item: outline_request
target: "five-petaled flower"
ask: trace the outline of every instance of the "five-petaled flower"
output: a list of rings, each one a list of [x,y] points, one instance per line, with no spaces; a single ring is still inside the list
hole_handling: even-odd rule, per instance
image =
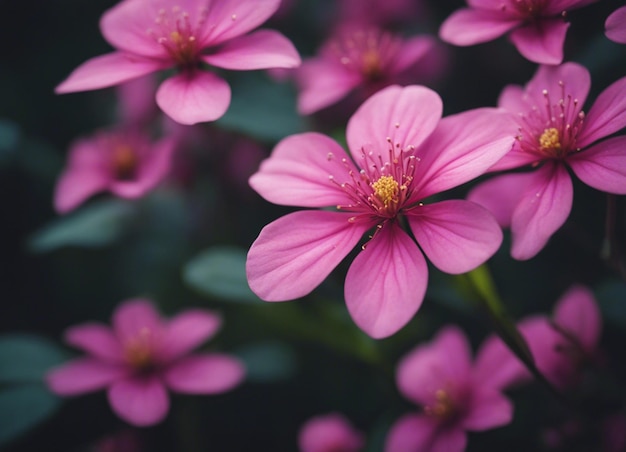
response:
[[[469,7],[454,12],[442,25],[439,33],[442,40],[455,45],[468,46],[492,40],[510,31],[510,39],[520,53],[528,60],[542,64],[558,64],[562,62],[564,42],[569,23],[564,20],[566,12],[586,5],[597,0],[467,0]]]
[[[472,365],[470,348],[466,338],[458,328],[449,326],[442,329],[430,343],[419,346],[402,359],[398,366],[396,376],[397,386],[403,395],[423,408],[420,414],[408,414],[399,419],[391,428],[384,447],[387,452],[429,451],[462,452],[467,444],[467,431],[482,431],[506,425],[512,421],[513,407],[510,401],[501,394],[500,390],[485,383],[486,374]]]
[[[626,124],[626,76],[614,83],[601,93],[586,115],[582,109],[590,88],[590,74],[584,67],[574,63],[566,63],[559,66],[541,66],[526,87],[511,85],[505,88],[499,99],[499,106],[513,114],[512,119],[519,127],[518,138],[513,150],[489,170],[495,171],[527,166],[535,169],[529,172],[500,175],[481,184],[471,191],[467,198],[490,209],[503,227],[511,226],[512,235],[511,255],[518,260],[530,259],[538,253],[569,216],[573,200],[573,185],[567,166],[586,184],[601,191],[616,194],[626,194],[626,135],[598,141],[622,129]]]
[[[76,359],[50,371],[46,377],[47,384],[54,393],[65,396],[73,396],[106,388],[109,402],[114,412],[128,423],[139,426],[153,425],[163,420],[169,409],[169,400],[166,388],[176,392],[191,394],[217,394],[230,390],[242,381],[245,371],[242,363],[234,357],[218,353],[190,354],[191,351],[216,333],[221,324],[220,316],[208,310],[195,309],[186,311],[168,320],[162,319],[149,300],[133,299],[123,303],[115,310],[112,320],[112,328],[98,323],[89,323],[69,328],[64,335],[68,343],[87,352],[87,356]]]
[[[249,285],[263,300],[286,301],[306,295],[322,282],[368,231],[374,231],[348,270],[345,283],[345,297],[348,309],[356,324],[372,337],[381,338],[393,334],[409,321],[421,305],[426,290],[428,271],[423,254],[402,226],[407,223],[422,251],[438,269],[450,273],[464,273],[485,262],[499,248],[503,234],[489,211],[476,204],[462,200],[432,201],[427,198],[435,194],[460,185],[478,176],[510,150],[513,143],[508,116],[496,109],[478,109],[441,119],[442,101],[434,91],[420,86],[391,86],[372,96],[354,114],[347,127],[348,156],[336,141],[317,133],[305,133],[288,137],[281,141],[250,181],[251,186],[266,199],[277,204],[331,209],[301,211],[289,214],[266,226],[251,247],[246,261]]]
[[[202,69],[205,64],[225,69],[242,70],[297,67],[301,61],[296,49],[282,34],[272,30],[262,30],[246,34],[267,20],[281,4],[279,0],[124,0],[104,14],[100,23],[102,34],[117,51],[87,61],[72,72],[69,77],[56,88],[57,94],[105,88],[159,70],[175,67],[179,72],[162,82],[156,94],[157,103],[164,112],[177,122],[187,124],[216,120],[224,114],[230,103],[230,86],[215,73]]]

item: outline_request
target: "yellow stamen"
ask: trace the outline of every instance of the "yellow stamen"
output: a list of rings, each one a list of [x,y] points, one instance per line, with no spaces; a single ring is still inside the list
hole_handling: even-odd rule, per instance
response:
[[[556,128],[550,128],[545,130],[539,138],[539,143],[542,150],[552,151],[553,150],[560,150],[561,146],[559,132]]]
[[[116,147],[113,156],[113,166],[116,174],[119,179],[132,179],[138,164],[138,160],[133,148],[127,145],[120,145]]]
[[[439,418],[440,419],[445,419],[451,416],[454,412],[454,405],[452,400],[447,392],[442,389],[438,389],[435,393],[436,402],[432,406],[428,406],[424,407],[424,411],[427,415]]]
[[[372,79],[376,78],[381,75],[382,70],[381,68],[380,53],[376,50],[369,50],[364,53],[362,60],[362,70],[366,77]]]
[[[127,341],[124,347],[124,354],[127,361],[135,368],[140,369],[148,367],[152,362],[152,353],[150,345],[150,341],[152,334],[148,328],[142,328],[137,336]]]
[[[170,38],[175,44],[179,44],[182,42],[182,38],[181,34],[177,31],[174,31],[170,33]]]
[[[372,188],[374,189],[374,193],[378,198],[384,205],[387,208],[392,201],[396,200],[399,190],[399,185],[397,181],[391,176],[381,176],[376,182],[372,183]]]

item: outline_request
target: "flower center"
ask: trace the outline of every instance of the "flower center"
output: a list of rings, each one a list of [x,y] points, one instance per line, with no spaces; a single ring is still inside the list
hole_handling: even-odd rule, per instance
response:
[[[545,151],[557,151],[561,149],[561,144],[559,138],[559,130],[553,127],[552,128],[546,129],[539,138],[540,148]]]
[[[424,407],[424,411],[426,415],[437,418],[443,421],[448,420],[456,415],[457,411],[454,403],[448,392],[442,389],[440,389],[435,392],[435,402],[432,404]]]
[[[152,345],[154,340],[154,336],[151,330],[143,326],[135,337],[128,339],[124,345],[124,356],[127,362],[133,367],[138,370],[144,370],[150,368],[154,363]]]
[[[114,148],[112,160],[113,171],[117,180],[131,180],[135,178],[139,160],[134,150],[129,144],[120,144]]]
[[[382,202],[385,208],[388,208],[392,201],[397,203],[398,199],[397,198],[399,190],[399,183],[391,176],[387,175],[385,176],[381,176],[378,180],[371,184],[374,191],[375,196]]]

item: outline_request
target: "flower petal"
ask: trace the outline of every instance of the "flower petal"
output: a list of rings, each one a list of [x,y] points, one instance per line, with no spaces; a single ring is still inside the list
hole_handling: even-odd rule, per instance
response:
[[[435,39],[429,36],[417,36],[403,42],[401,49],[396,57],[392,62],[389,71],[392,74],[399,74],[413,66],[435,47],[436,43]]]
[[[610,14],[606,20],[605,25],[606,30],[605,31],[606,36],[613,41],[624,44],[626,44],[626,5],[617,9],[611,14]]]
[[[526,260],[535,256],[545,245],[549,239],[565,222],[571,210],[573,198],[573,188],[571,179],[567,171],[561,164],[548,162],[539,169],[533,172],[534,177],[529,178],[527,188],[521,196],[520,201],[513,214],[511,222],[512,242],[511,256],[519,260]]]
[[[474,388],[471,398],[470,408],[463,419],[462,424],[464,429],[472,431],[481,431],[506,425],[512,421],[513,415],[513,406],[510,400],[495,389],[486,387],[479,383]]]
[[[339,413],[332,413],[327,415],[317,416],[310,419],[301,427],[298,436],[298,444],[300,452],[328,452],[333,451],[355,452],[361,450],[364,446],[364,435],[354,429],[349,420]]]
[[[164,81],[157,90],[156,99],[159,106],[167,115],[180,124],[191,125],[201,122],[213,121],[221,117],[226,111],[230,103],[231,95],[230,87],[225,80],[210,72],[199,70],[190,73],[184,72],[169,78]]]
[[[473,369],[474,379],[477,385],[481,385],[485,388],[492,388],[495,390],[502,390],[518,384],[526,382],[532,379],[532,376],[522,363],[510,350],[504,343],[501,338],[494,334],[488,337],[479,348],[476,357]]]
[[[297,106],[299,114],[308,115],[314,113],[339,101],[360,84],[362,79],[358,73],[349,70],[334,61],[330,61],[324,58],[312,58],[304,61],[302,65],[296,72],[296,78],[299,88]]]
[[[143,377],[135,377],[119,381],[111,386],[108,391],[108,399],[112,409],[122,419],[132,425],[137,426],[148,426],[156,424],[162,421],[166,416],[169,409],[169,398],[164,385],[157,376],[152,375]]]
[[[454,388],[464,387],[470,376],[471,361],[471,353],[469,343],[461,330],[453,326],[449,326],[442,329],[430,343],[416,347],[403,358],[398,365],[396,376],[396,383],[400,391],[404,396],[420,405],[430,405],[436,401],[436,391],[446,388],[454,390]]]
[[[325,279],[328,275],[354,247],[363,235],[372,225],[361,223],[350,223],[350,214],[324,211],[301,211],[289,214],[267,225],[261,232],[249,251],[246,266],[248,282],[252,290],[261,298],[267,301],[285,301],[301,297],[309,293]]]
[[[516,29],[510,34],[510,38],[517,49],[524,57],[533,62],[541,64],[554,65],[560,64],[563,59],[563,49],[566,33],[569,26],[569,22],[565,22],[562,18],[550,19],[543,18],[526,24]]]
[[[159,350],[159,356],[162,360],[167,362],[184,355],[200,345],[211,337],[217,332],[221,325],[221,316],[208,310],[196,309],[192,309],[181,313],[166,322],[164,326],[162,344]]]
[[[384,451],[389,452],[426,451],[431,451],[430,447],[433,439],[436,433],[439,428],[439,424],[436,419],[423,415],[414,415],[406,415],[397,420],[391,427],[386,439]]]
[[[548,95],[551,104],[557,104],[560,99],[570,97],[578,101],[576,114],[581,110],[590,90],[591,82],[590,72],[584,66],[572,62],[568,62],[557,66],[552,66],[546,65],[540,66],[532,78],[525,87],[525,93],[527,93],[529,105],[537,107],[542,106],[546,104],[546,95]],[[529,110],[527,108],[523,113],[528,114]]]
[[[626,194],[626,136],[618,136],[599,143],[583,151],[571,155],[567,161],[576,175],[586,184],[596,189],[610,193],[619,194]]]
[[[241,383],[245,375],[244,365],[237,358],[222,354],[212,354],[210,355],[198,355],[182,358],[164,372],[163,378],[168,387],[174,391],[191,394],[216,394],[228,391]]]
[[[503,13],[499,10],[492,11],[464,8],[456,11],[447,18],[440,27],[439,36],[444,42],[459,46],[467,46],[490,41],[499,37],[511,30],[516,26],[521,23],[520,19]]]
[[[222,0],[218,1],[204,2],[209,4],[209,11],[205,23],[207,24],[208,34],[205,41],[213,45],[217,44],[244,34],[259,26],[272,16],[280,6],[281,0]]]
[[[279,32],[271,30],[261,30],[250,34],[230,40],[222,46],[215,53],[201,57],[207,63],[221,68],[237,70],[246,70],[276,68],[293,68],[298,66],[301,61],[297,51],[291,42]]]
[[[106,325],[94,323],[88,323],[68,328],[65,332],[64,337],[66,343],[83,350],[97,358],[103,361],[114,363],[119,363],[123,362],[122,349],[121,344],[110,327]]]
[[[261,163],[259,171],[252,176],[249,181],[251,187],[267,200],[275,204],[310,207],[336,206],[350,202],[347,193],[337,185],[347,181],[350,172],[359,173],[342,148],[332,139],[322,134],[311,132],[292,135],[280,141],[273,151],[270,157]]]
[[[69,165],[61,175],[55,188],[54,199],[54,204],[56,211],[63,214],[75,209],[91,196],[108,188],[110,181],[110,175],[102,168],[94,168],[74,166]]]
[[[421,305],[426,290],[428,271],[425,260],[413,240],[395,223],[386,223],[367,244],[354,260],[347,273],[345,284],[345,298],[348,309],[356,324],[371,337],[380,338],[392,335],[409,322]]]
[[[585,352],[591,355],[596,349],[600,336],[602,328],[602,320],[599,309],[593,294],[589,289],[583,286],[577,285],[569,289],[558,301],[555,308],[554,319],[555,323],[564,329],[579,341]]]
[[[424,145],[416,153],[420,160],[416,167],[415,181],[416,185],[414,189],[419,201],[431,195],[460,185],[479,176],[511,150],[517,131],[517,125],[511,121],[509,114],[499,109],[481,108],[446,117],[442,120]]]
[[[123,345],[129,340],[134,340],[143,331],[148,331],[156,336],[160,336],[163,327],[163,323],[159,314],[150,300],[144,299],[131,299],[124,302],[114,310],[112,321],[113,329]]]
[[[114,52],[93,58],[85,62],[78,67],[60,84],[55,89],[55,93],[59,94],[82,91],[94,90],[111,86],[140,77],[149,73],[165,68],[169,66],[166,62],[141,57],[121,52]]]
[[[73,360],[59,367],[54,368],[46,374],[45,379],[47,384],[51,391],[59,395],[66,396],[71,396],[96,391],[104,388],[125,377],[130,373],[130,369],[123,366],[104,362],[97,359],[87,357]]]
[[[348,146],[357,164],[361,160],[363,148],[366,152],[371,151],[382,156],[386,162],[389,157],[389,138],[392,144],[399,144],[404,150],[412,146],[417,148],[433,131],[441,118],[442,110],[442,101],[438,94],[424,86],[390,86],[373,95],[361,105],[348,122],[347,131],[347,140]]]
[[[406,213],[412,231],[419,245],[424,253],[435,266],[443,272],[455,274],[468,272],[488,260],[498,249],[502,241],[502,232],[492,214],[482,206],[464,200],[449,200],[427,205],[419,206]]]
[[[626,92],[626,77],[623,77],[612,84],[603,91],[597,98],[585,118],[584,124],[577,141],[577,146],[584,148],[599,139],[610,135],[626,126],[626,97],[623,92]]]

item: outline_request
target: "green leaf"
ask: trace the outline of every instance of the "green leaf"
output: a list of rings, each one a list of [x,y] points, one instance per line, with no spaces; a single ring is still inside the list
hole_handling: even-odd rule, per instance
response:
[[[228,110],[224,116],[216,122],[220,125],[263,140],[272,141],[278,141],[286,136],[308,130],[305,121],[296,111],[296,93],[293,87],[288,84],[275,82],[261,73],[246,73],[233,77],[231,82],[232,88],[232,99]]]
[[[20,130],[17,124],[7,119],[0,119],[0,165],[10,160],[13,156],[20,140]]]
[[[41,381],[46,371],[52,367],[61,364],[67,357],[65,352],[49,340],[37,336],[12,334],[0,336],[0,383],[29,382]]]
[[[60,406],[60,399],[49,392],[40,384],[27,384],[11,387],[0,391],[0,445],[4,444],[16,438],[34,427],[53,415]]]
[[[28,248],[33,252],[46,252],[66,246],[99,247],[112,243],[124,232],[134,210],[130,203],[115,199],[92,203],[71,214],[57,219],[34,234],[28,242]]]
[[[286,345],[279,342],[268,342],[270,341],[245,346],[234,351],[234,354],[244,361],[246,368],[246,381],[266,383],[287,380],[295,373],[296,367],[296,360],[295,355],[292,349]]]
[[[246,302],[255,303],[261,301],[250,289],[247,282],[245,266],[246,260],[246,252],[242,249],[231,247],[214,247],[203,252],[187,263],[183,270],[183,279],[190,286],[205,294],[236,302]]]
[[[622,329],[626,329],[626,283],[619,281],[611,281],[601,284],[595,291],[602,314],[602,317],[608,322]]]

